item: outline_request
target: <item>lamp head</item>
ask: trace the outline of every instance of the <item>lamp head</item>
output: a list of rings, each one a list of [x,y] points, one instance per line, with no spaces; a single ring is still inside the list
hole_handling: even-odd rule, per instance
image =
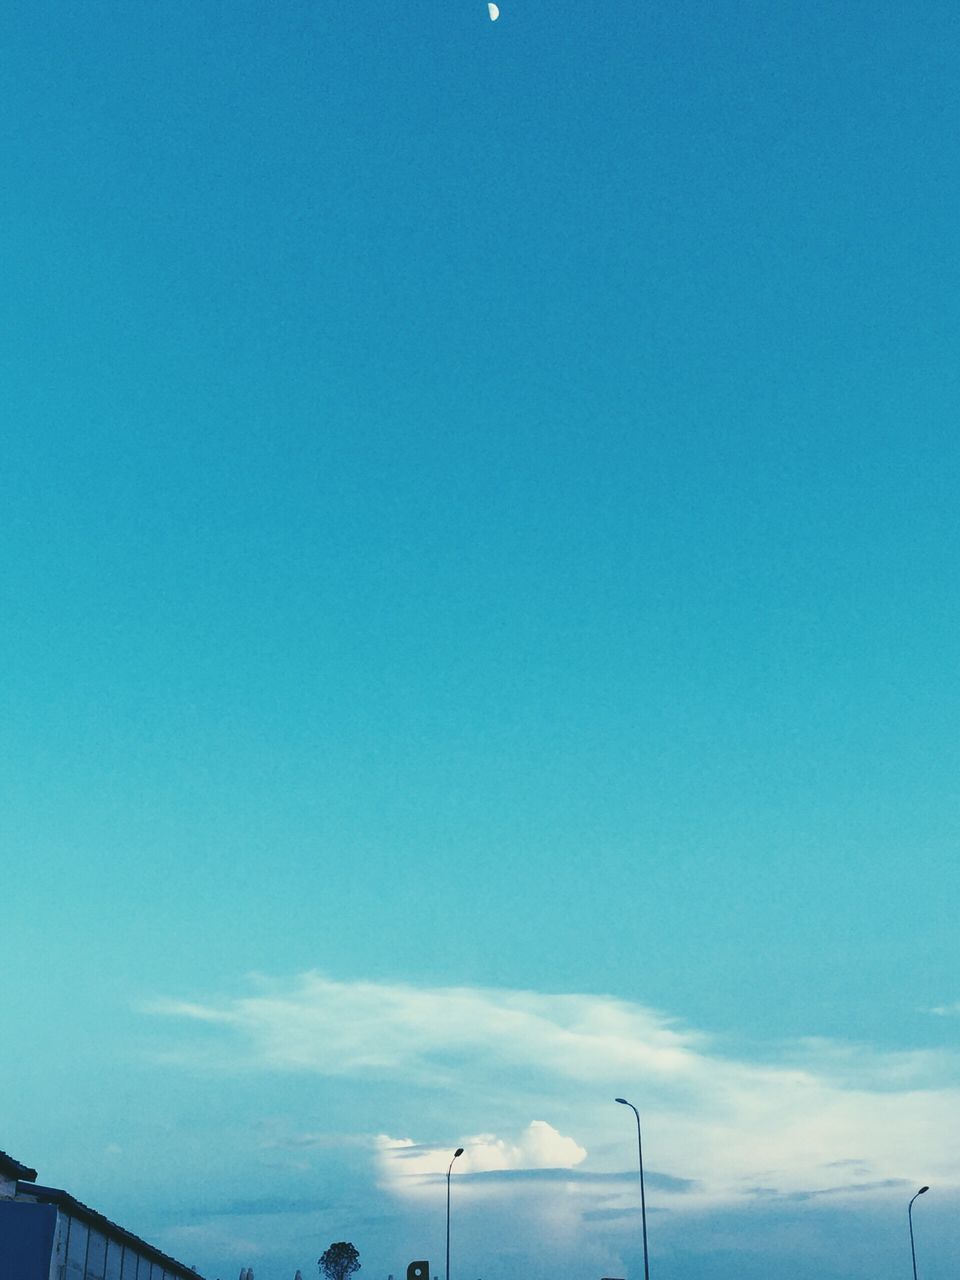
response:
[[[625,1105],[631,1105],[626,1099],[621,1097],[615,1098],[615,1102]]]
[[[463,1147],[459,1147],[454,1151],[453,1159],[455,1159],[462,1155],[464,1151]]]
[[[917,1195],[921,1195],[928,1191],[930,1186],[924,1185],[918,1190]]]

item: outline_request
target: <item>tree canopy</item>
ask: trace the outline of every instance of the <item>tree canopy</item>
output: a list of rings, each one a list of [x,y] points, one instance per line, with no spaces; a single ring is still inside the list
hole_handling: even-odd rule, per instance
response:
[[[318,1260],[318,1264],[321,1275],[328,1280],[345,1280],[361,1268],[358,1251],[352,1243],[342,1241],[331,1244]]]

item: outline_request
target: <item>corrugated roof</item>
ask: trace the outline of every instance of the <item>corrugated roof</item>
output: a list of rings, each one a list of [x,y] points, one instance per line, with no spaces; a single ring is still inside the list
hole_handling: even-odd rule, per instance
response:
[[[55,1205],[66,1213],[83,1221],[101,1231],[110,1238],[131,1246],[143,1256],[162,1265],[164,1269],[185,1280],[203,1280],[197,1272],[151,1245],[94,1210],[80,1202],[63,1190],[41,1186],[25,1181],[22,1186],[18,1185],[18,1193],[44,1203]]]
[[[5,1152],[0,1151],[0,1173],[4,1174],[22,1181],[34,1182],[37,1176],[37,1171],[19,1162]]]

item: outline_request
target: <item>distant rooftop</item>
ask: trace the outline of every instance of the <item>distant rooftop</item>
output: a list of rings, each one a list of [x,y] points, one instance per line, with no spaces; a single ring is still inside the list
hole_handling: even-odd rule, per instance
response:
[[[0,1174],[8,1177],[27,1182],[35,1182],[38,1175],[36,1170],[19,1162],[5,1152],[0,1151]]]

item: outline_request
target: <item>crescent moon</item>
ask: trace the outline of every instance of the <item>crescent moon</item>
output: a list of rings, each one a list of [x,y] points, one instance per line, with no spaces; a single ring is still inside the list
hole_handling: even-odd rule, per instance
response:
[[[500,11],[498,5],[491,2],[487,4],[490,20],[496,22],[500,15]]]

